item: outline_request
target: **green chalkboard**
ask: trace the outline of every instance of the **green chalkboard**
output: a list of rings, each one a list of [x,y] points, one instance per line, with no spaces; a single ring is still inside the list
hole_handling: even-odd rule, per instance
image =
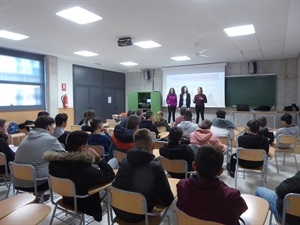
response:
[[[225,102],[226,106],[233,106],[237,104],[247,104],[252,107],[263,105],[274,106],[276,105],[276,76],[270,75],[266,76],[256,76],[226,77],[225,82]]]

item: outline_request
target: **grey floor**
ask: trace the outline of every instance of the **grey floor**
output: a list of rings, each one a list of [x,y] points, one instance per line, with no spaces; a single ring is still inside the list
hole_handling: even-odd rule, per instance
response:
[[[269,160],[268,171],[268,177],[267,182],[265,185],[266,187],[274,190],[282,180],[292,176],[296,173],[294,158],[288,156],[286,160],[286,165],[282,166],[282,158],[280,155],[279,160],[279,173],[276,172],[276,168],[275,159]],[[241,177],[239,177],[237,187],[242,193],[250,194],[254,194],[256,188],[260,186],[260,178],[254,177],[244,179]],[[234,187],[234,178],[229,177],[225,171],[219,178],[224,181],[228,186]],[[103,219],[100,223],[93,221],[91,225],[99,224],[97,225],[105,225],[109,224],[107,220],[107,214],[103,214]],[[0,188],[0,199],[4,199],[7,188],[2,186]],[[44,225],[48,225],[50,221],[51,212],[48,217],[47,217],[39,224]],[[65,223],[58,220],[54,219],[53,225],[63,225],[67,223]],[[297,161],[299,162],[300,158],[299,154],[297,154]],[[172,225],[176,225],[172,218],[171,223]],[[265,225],[269,224],[269,219],[267,219]],[[46,204],[52,207],[52,204],[49,202]],[[170,209],[171,213],[173,207],[174,209],[174,205]],[[71,222],[71,224],[76,224],[76,222]],[[165,221],[163,224],[167,224]]]

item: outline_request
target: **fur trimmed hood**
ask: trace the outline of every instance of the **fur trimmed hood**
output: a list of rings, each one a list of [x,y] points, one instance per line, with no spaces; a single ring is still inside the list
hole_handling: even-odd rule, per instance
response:
[[[220,118],[214,118],[212,121],[212,125],[216,127],[228,129],[235,129],[236,127],[232,121]]]
[[[95,162],[95,158],[93,154],[89,152],[86,151],[82,152],[60,152],[52,151],[48,151],[44,153],[43,158],[45,160],[49,162],[54,161],[83,161],[83,162],[91,164]]]

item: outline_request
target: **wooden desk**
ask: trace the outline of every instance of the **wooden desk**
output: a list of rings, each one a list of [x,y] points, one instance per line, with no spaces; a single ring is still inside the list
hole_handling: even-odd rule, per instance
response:
[[[249,116],[249,120],[252,119],[256,120],[256,116],[257,114],[262,115],[272,115],[273,117],[273,128],[277,127],[276,126],[276,117],[277,113],[281,113],[282,112],[272,111],[231,111],[230,113],[233,123],[235,119],[235,114],[248,114]]]
[[[267,201],[259,197],[253,195],[245,194],[240,195],[242,196],[247,204],[248,208],[248,210],[241,215],[242,219],[244,220],[246,225],[261,225],[265,224],[266,219],[269,211],[269,205]]]
[[[169,132],[165,131],[167,132],[162,132],[157,135],[161,138],[159,139],[162,139],[167,138],[169,134]]]
[[[47,205],[39,204],[34,204],[36,203],[32,204],[26,205],[18,209],[10,214],[6,216],[2,219],[0,221],[0,225],[26,225],[28,224],[33,225],[38,224],[50,213],[51,209],[51,207]]]
[[[13,145],[14,145],[14,139],[17,139],[18,140],[18,144],[20,144],[23,139],[25,138],[26,134],[24,133],[18,133],[14,134],[9,134],[8,136],[10,141],[9,143]]]
[[[21,194],[15,195],[4,200],[0,201],[0,219],[4,218],[6,216],[12,212],[26,205],[34,202],[36,198],[33,194],[32,194],[24,193],[26,194]]]
[[[153,149],[153,152],[152,152],[156,159],[157,158],[160,156],[159,149]]]
[[[177,186],[176,188],[177,183],[181,180],[180,179],[174,178],[168,178],[168,179],[170,186],[172,192],[175,198],[177,195]]]

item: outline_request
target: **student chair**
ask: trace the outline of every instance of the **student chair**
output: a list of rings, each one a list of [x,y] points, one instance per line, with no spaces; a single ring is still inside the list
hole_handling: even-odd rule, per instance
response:
[[[294,216],[299,217],[299,221],[300,219],[300,194],[292,193],[285,195],[284,201],[282,217],[282,225],[285,225],[286,223],[286,218],[287,214]]]
[[[81,126],[79,125],[71,125],[71,131],[78,131],[79,130],[80,131],[81,130]]]
[[[157,158],[160,163],[166,172],[171,173],[184,174],[184,177],[187,178],[189,173],[188,170],[188,166],[186,161],[181,159],[169,159],[162,156],[160,156]]]
[[[157,130],[160,132],[158,133],[165,132],[167,131],[166,126],[159,126],[158,128],[157,126]]]
[[[15,179],[27,182],[31,182],[33,185],[33,191],[29,193],[33,193],[36,196],[40,196],[40,200],[39,203],[44,203],[44,193],[49,190],[46,190],[38,191],[37,186],[37,182],[40,181],[47,181],[47,177],[41,178],[37,178],[35,169],[32,165],[28,164],[21,164],[13,162],[9,162],[10,169],[11,173],[11,181],[9,187],[10,190],[11,184],[13,184],[13,186],[16,190],[17,195],[20,191],[23,192],[23,190],[16,187],[15,188],[14,181]]]
[[[237,151],[237,160],[235,174],[235,189],[237,186],[238,173],[241,172],[243,173],[243,179],[245,179],[245,173],[252,174],[260,174],[261,176],[261,184],[263,187],[267,179],[267,161],[266,154],[265,150],[261,149],[252,149],[238,148]],[[256,162],[259,161],[263,161],[263,165],[258,168],[253,169],[245,168],[239,165],[239,161],[240,159],[250,161]]]
[[[174,211],[175,217],[177,221],[177,225],[223,225],[223,224],[216,222],[211,221],[207,221],[192,217],[182,211],[177,208]]]
[[[222,136],[218,136],[218,137],[220,141],[223,145],[227,146],[226,151],[225,150],[224,155],[226,155],[226,162],[229,163],[230,161],[230,157],[232,153],[231,138],[230,140],[229,133],[228,135]]]
[[[122,162],[124,158],[127,158],[127,152],[123,152],[118,150],[113,150],[114,159],[115,158],[116,158],[119,164],[119,166]]]
[[[109,207],[111,218],[111,223],[112,225],[116,223],[120,225],[128,225],[129,223],[120,219],[121,218],[115,217],[113,219],[113,208],[115,208],[127,212],[145,216],[145,221],[142,221],[142,223],[133,223],[138,225],[142,224],[149,225],[156,225],[160,224],[166,215],[168,208],[163,208],[159,207],[155,208],[150,212],[147,211],[147,203],[145,198],[141,193],[127,191],[113,187],[112,186],[108,188],[108,195]],[[169,217],[168,222],[169,224]]]
[[[85,147],[90,148],[91,148],[95,150],[98,154],[100,156],[103,158],[108,155],[105,154],[105,152],[104,147],[100,145],[88,145]]]
[[[154,145],[154,149],[159,149],[165,145],[169,143],[166,141],[155,141]]]
[[[4,153],[0,152],[0,166],[3,166],[4,168],[4,173],[2,174],[0,174],[0,179],[3,180],[3,183],[1,182],[3,184],[6,186],[7,186],[8,190],[7,191],[5,199],[6,197],[7,199],[9,192],[9,188],[10,178],[11,178],[9,173],[8,172],[8,167],[7,163],[6,156]]]
[[[84,213],[83,213],[78,210],[77,203],[77,199],[82,198],[86,198],[90,196],[88,194],[84,195],[77,195],[76,192],[76,188],[74,183],[70,179],[60,178],[50,175],[49,174],[48,180],[51,199],[51,202],[55,207],[52,214],[51,219],[49,224],[51,225],[53,222],[54,218],[56,218],[62,221],[65,221],[63,217],[61,212],[56,214],[56,210],[58,209],[62,211],[64,215],[67,214],[72,216],[80,220],[79,225],[84,225],[85,223],[85,217]],[[73,198],[74,200],[74,207],[72,207],[63,203],[63,198],[59,198],[61,199],[55,201],[54,198],[54,193],[55,193],[61,196]]]
[[[295,165],[298,172],[298,168],[296,156],[295,152],[297,143],[297,136],[295,135],[286,135],[282,134],[280,135],[279,135],[277,140],[277,144],[275,148],[275,159],[276,163],[277,173],[279,173],[277,158],[277,154],[279,153],[283,153],[283,166],[285,163],[285,155],[288,154],[293,156],[295,160]],[[290,147],[286,148],[280,148],[278,147],[278,143],[283,144],[290,144]]]

